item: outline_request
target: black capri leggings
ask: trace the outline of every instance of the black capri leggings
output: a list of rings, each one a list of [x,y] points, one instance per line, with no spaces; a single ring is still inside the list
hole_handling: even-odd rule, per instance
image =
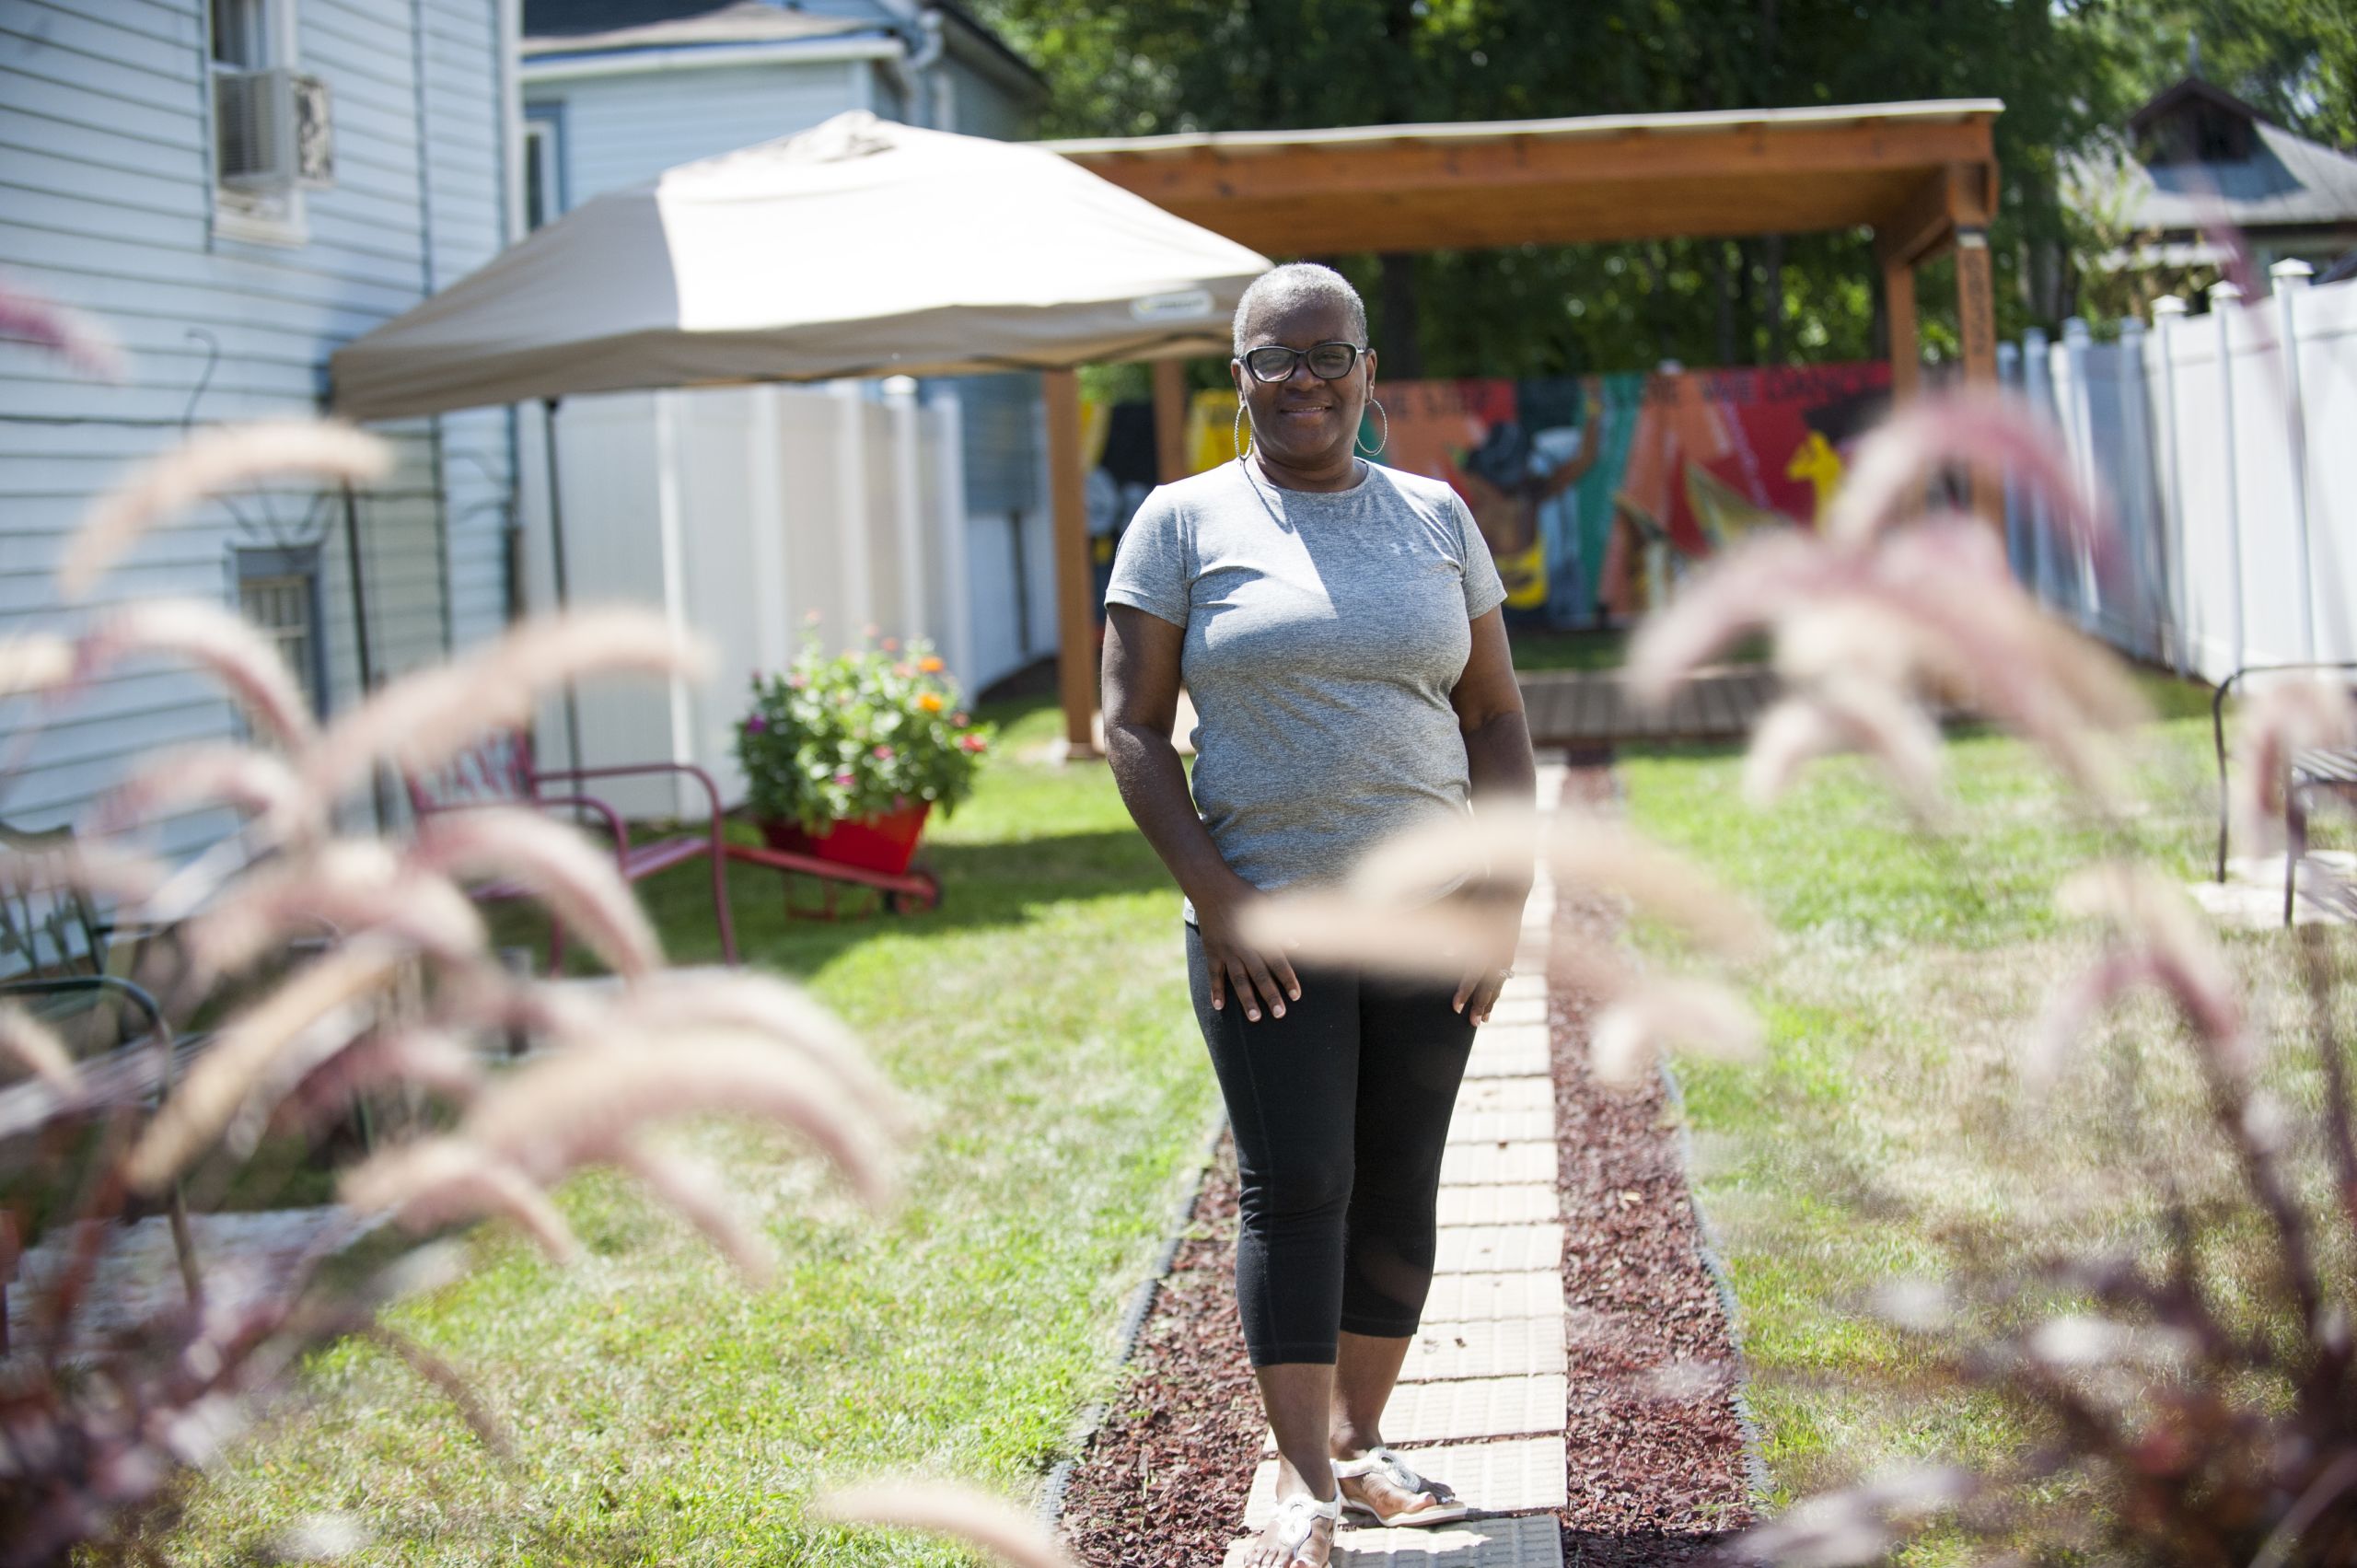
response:
[[[1335,1362],[1339,1329],[1369,1336],[1405,1337],[1416,1332],[1434,1262],[1436,1195],[1449,1119],[1473,1040],[1473,1024],[1450,1007],[1455,987],[1364,975],[1353,970],[1296,969],[1304,994],[1278,1019],[1263,1005],[1261,1020],[1248,1023],[1232,986],[1224,1011],[1211,1008],[1208,963],[1199,933],[1190,924],[1185,935],[1194,1004],[1228,1110],[1239,1161],[1241,1214],[1236,1268],[1239,1313],[1252,1365]]]

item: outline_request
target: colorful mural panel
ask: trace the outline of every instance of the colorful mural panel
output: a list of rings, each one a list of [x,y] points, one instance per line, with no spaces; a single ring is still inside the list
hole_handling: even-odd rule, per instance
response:
[[[1381,461],[1449,482],[1472,509],[1509,590],[1509,614],[1562,627],[1624,620],[1655,602],[1684,566],[1762,524],[1813,520],[1839,481],[1848,446],[1887,405],[1888,366],[1864,363],[1797,368],[1651,372],[1523,381],[1494,379],[1382,383],[1378,390],[1389,425]],[[1387,432],[1371,412],[1364,436],[1369,445]]]
[[[1753,528],[1814,520],[1839,482],[1851,444],[1887,408],[1889,366],[1881,361],[1801,367],[1659,371],[1523,380],[1494,378],[1378,382],[1382,418],[1370,412],[1361,434],[1363,449],[1381,445],[1377,461],[1446,481],[1467,500],[1507,587],[1510,619],[1565,628],[1624,621],[1659,600],[1680,572]],[[1090,512],[1101,572],[1109,562],[1113,537],[1152,482],[1151,409],[1123,404],[1090,434],[1107,444]],[[1233,459],[1237,401],[1232,390],[1202,390],[1190,403],[1186,447],[1195,472]]]

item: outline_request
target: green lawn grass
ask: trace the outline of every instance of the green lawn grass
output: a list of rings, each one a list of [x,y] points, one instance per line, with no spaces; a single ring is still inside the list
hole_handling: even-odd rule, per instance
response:
[[[1177,896],[1100,769],[1029,766],[1013,758],[1054,733],[1054,714],[1035,704],[991,714],[1012,723],[975,798],[929,832],[923,854],[944,883],[938,912],[835,924],[784,921],[774,877],[738,868],[734,899],[746,959],[801,979],[862,1032],[922,1113],[898,1210],[871,1220],[784,1136],[714,1123],[679,1135],[734,1175],[785,1261],[771,1288],[749,1290],[678,1220],[617,1178],[576,1180],[561,1196],[587,1256],[570,1271],[489,1227],[469,1240],[479,1266],[466,1282],[397,1313],[396,1325],[457,1366],[515,1440],[512,1466],[490,1458],[443,1400],[370,1346],[351,1344],[315,1358],[305,1409],[237,1451],[192,1491],[185,1521],[162,1545],[176,1563],[240,1563],[293,1518],[325,1510],[351,1515],[375,1538],[366,1560],[407,1563],[923,1564],[972,1562],[959,1550],[909,1534],[842,1531],[806,1522],[814,1489],[881,1469],[963,1478],[1028,1500],[1084,1407],[1110,1389],[1120,1307],[1146,1269],[1215,1116],[1215,1093],[1186,996]],[[717,957],[701,867],[690,865],[644,888],[676,960]]]
[[[1875,1288],[1895,1278],[2018,1272],[2040,1259],[2154,1243],[2165,1172],[2196,1201],[2239,1191],[2173,1020],[2157,1004],[2134,1004],[2086,1042],[2050,1092],[2029,1089],[2017,1066],[2049,989],[2097,954],[2097,935],[2056,914],[2054,885],[2114,842],[2077,819],[2053,776],[2026,746],[1995,734],[1967,732],[1948,748],[1956,814],[1946,834],[1930,834],[1902,814],[1857,760],[1824,763],[1778,808],[1757,812],[1739,800],[1740,758],[1724,749],[1622,756],[1620,772],[1632,822],[1710,865],[1761,904],[1780,928],[1774,953],[1747,978],[1768,1030],[1764,1061],[1680,1063],[1700,1199],[1720,1232],[1740,1317],[1770,1474],[1780,1501],[1898,1462],[1936,1457],[1999,1466],[2026,1434],[1991,1397],[1922,1387],[1927,1350],[1867,1309]],[[2130,840],[2165,872],[2189,880],[2202,874],[2214,830],[2206,695],[2158,691],[2160,719],[2142,733]],[[2279,1042],[2267,1077],[2295,1114],[2317,1103],[2285,938],[2260,931],[2223,938],[2262,1033]],[[2212,1264],[2229,1292],[2252,1291],[2267,1253],[2231,1222],[2217,1237]],[[1946,1562],[1950,1543],[1920,1548],[1917,1561]],[[1999,1320],[1975,1314],[1975,1333]]]

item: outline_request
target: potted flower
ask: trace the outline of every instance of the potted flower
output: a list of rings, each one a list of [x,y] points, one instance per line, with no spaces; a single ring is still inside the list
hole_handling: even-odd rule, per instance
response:
[[[935,804],[946,814],[969,795],[989,744],[989,733],[959,710],[943,663],[923,642],[903,649],[894,639],[827,656],[812,639],[785,671],[753,676],[750,706],[737,730],[737,755],[749,784],[749,810],[771,847],[897,875],[906,869],[924,820]]]

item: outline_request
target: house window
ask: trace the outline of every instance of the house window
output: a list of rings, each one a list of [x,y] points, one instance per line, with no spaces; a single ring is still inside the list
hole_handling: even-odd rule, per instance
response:
[[[208,0],[209,70],[214,84],[215,176],[213,230],[216,238],[275,245],[301,245],[307,238],[302,193],[295,189],[265,192],[236,188],[226,182],[221,164],[223,80],[298,64],[295,0]]]
[[[319,558],[316,547],[290,549],[242,549],[236,552],[236,575],[240,613],[273,643],[310,700],[315,714],[324,714],[327,704],[324,645],[321,635]]]
[[[260,70],[272,64],[269,31],[270,0],[210,0],[212,62],[217,66],[239,70]]]
[[[523,128],[524,212],[527,230],[535,229],[563,215],[566,208],[563,194],[561,159],[560,122],[554,114],[528,110]]]

